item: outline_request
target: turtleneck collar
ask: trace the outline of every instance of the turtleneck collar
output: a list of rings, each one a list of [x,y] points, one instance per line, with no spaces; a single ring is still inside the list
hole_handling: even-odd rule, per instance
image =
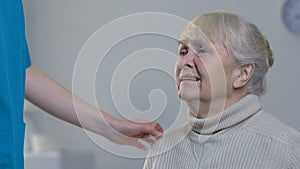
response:
[[[198,141],[200,136],[207,137],[208,137],[221,131],[236,125],[253,115],[260,110],[262,106],[261,105],[259,100],[257,96],[252,94],[249,94],[233,105],[227,108],[221,112],[211,117],[204,119],[194,119],[193,121],[193,125],[190,134],[191,139],[197,142]]]

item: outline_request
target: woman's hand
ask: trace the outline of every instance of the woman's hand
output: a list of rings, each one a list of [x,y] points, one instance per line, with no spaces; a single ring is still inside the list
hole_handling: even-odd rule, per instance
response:
[[[153,122],[135,122],[126,120],[122,120],[114,119],[115,120],[111,123],[111,127],[115,130],[106,137],[111,141],[118,144],[134,146],[138,148],[146,151],[147,149],[145,145],[141,142],[138,140],[141,139],[147,142],[151,145],[158,139],[162,137],[163,133],[163,130],[159,123]]]

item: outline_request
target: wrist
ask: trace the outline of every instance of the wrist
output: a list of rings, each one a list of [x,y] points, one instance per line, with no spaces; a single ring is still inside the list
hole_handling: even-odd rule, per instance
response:
[[[100,125],[100,129],[99,134],[103,135],[105,137],[109,138],[109,136],[113,133],[120,128],[120,121],[122,121],[118,119],[113,117],[106,113],[102,111],[101,112],[101,117],[102,115],[101,119],[104,120],[101,122],[105,125]],[[102,124],[98,122],[97,122],[97,124]],[[101,127],[104,126],[106,127]]]

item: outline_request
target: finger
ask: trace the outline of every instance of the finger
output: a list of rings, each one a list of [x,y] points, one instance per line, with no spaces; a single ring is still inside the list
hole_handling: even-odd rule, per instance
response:
[[[140,125],[142,125],[142,130],[140,134],[144,137],[144,135],[150,135],[156,138],[156,139],[160,139],[163,135],[164,130],[163,129],[159,123],[155,122],[151,122],[144,120],[140,120],[138,121],[144,123]]]
[[[143,137],[145,138],[141,138],[141,139],[151,145],[153,145],[155,142],[156,141],[155,138],[151,137]]]
[[[152,132],[150,133],[149,134],[157,139],[160,139],[163,135],[164,130],[163,129],[160,125],[161,124],[155,123],[157,122],[152,122],[151,124],[153,127],[154,128]]]
[[[160,132],[163,133],[164,131],[160,124],[157,123],[155,128]]]
[[[148,125],[148,124],[152,126],[157,130],[162,133],[163,133],[164,130],[163,129],[159,123],[147,120],[143,119],[139,119],[137,120],[136,121],[136,122],[141,123]]]
[[[159,123],[155,122],[150,122],[149,124],[151,125],[157,130],[161,132],[163,132],[163,129]]]
[[[132,139],[130,142],[132,146],[136,147],[141,150],[146,151],[147,151],[147,147],[143,144],[137,139],[136,138],[133,142]]]

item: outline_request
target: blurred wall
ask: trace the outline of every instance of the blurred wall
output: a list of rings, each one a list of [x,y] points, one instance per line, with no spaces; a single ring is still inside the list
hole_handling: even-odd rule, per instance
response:
[[[300,36],[296,36],[289,32],[283,23],[282,16],[282,10],[285,0],[262,1],[258,0],[246,1],[234,0],[218,1],[214,0],[182,1],[167,0],[161,1],[143,1],[139,0],[121,1],[84,0],[23,0],[25,11],[27,30],[27,35],[33,64],[43,70],[67,88],[72,90],[72,78],[77,57],[86,42],[99,28],[120,17],[131,14],[143,12],[159,12],[168,13],[189,20],[204,12],[215,10],[222,10],[236,13],[257,25],[268,38],[273,49],[275,60],[275,64],[268,74],[268,90],[266,95],[262,97],[264,109],[272,113],[284,122],[300,131],[299,121],[300,117],[298,108],[300,92],[300,79],[298,78],[300,58]],[[97,144],[98,142],[92,139],[82,130],[47,115],[38,109],[27,103],[26,110],[28,125],[28,133],[47,135],[52,142],[45,144],[45,149],[71,150],[76,152],[89,151],[95,155],[96,168],[107,169],[122,168],[126,169],[141,168],[143,164],[144,158],[130,158],[117,155],[101,148]],[[134,52],[150,48],[159,48],[177,54],[177,43],[173,38],[151,34],[143,35],[130,37],[113,46],[99,65],[95,79],[95,91],[97,102],[102,109],[119,118],[124,118],[114,103],[111,92],[111,85],[114,74],[124,60]],[[167,129],[174,127],[173,123],[179,115],[181,103],[177,96],[173,76],[156,68],[137,72],[129,87],[128,97],[136,111],[144,112],[150,109],[155,110],[157,104],[162,104],[157,99],[165,103],[161,115],[156,119]],[[170,60],[171,68],[166,68],[172,70],[176,58]],[[163,61],[154,57],[153,64]],[[116,28],[115,32],[122,31],[122,27]],[[141,53],[150,57],[151,53]],[[164,51],[158,51],[163,57]],[[82,92],[86,90],[83,85]],[[90,69],[88,64],[85,69]],[[124,100],[124,104],[129,101]]]

